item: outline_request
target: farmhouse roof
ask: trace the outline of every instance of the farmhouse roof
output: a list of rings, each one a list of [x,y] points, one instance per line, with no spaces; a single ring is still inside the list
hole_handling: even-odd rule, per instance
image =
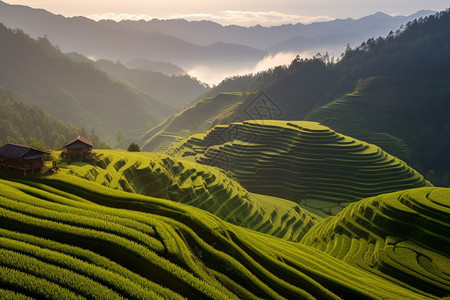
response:
[[[40,150],[29,146],[27,146],[9,143],[0,148],[0,157],[11,158],[11,159],[20,158],[27,154],[30,150],[34,150],[36,158],[41,155],[45,154],[49,154],[49,152]],[[35,153],[37,152],[38,154]]]
[[[63,145],[63,147],[67,147],[77,142],[78,141],[87,145],[88,146],[93,147],[93,142],[80,136],[78,136],[78,137],[71,140],[67,142]]]

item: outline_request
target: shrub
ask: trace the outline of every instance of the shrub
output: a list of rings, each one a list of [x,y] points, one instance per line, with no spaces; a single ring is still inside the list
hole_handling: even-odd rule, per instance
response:
[[[128,148],[127,151],[132,152],[140,152],[140,146],[136,143],[131,143]]]

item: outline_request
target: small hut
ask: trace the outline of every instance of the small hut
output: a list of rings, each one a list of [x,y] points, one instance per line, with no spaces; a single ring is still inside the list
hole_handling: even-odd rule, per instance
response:
[[[28,146],[13,144],[9,143],[0,148],[0,166],[8,171],[12,171],[17,174],[18,172],[24,175],[42,172],[45,168],[44,158],[44,154],[51,154],[48,152],[44,151]]]
[[[89,160],[93,158],[92,147],[93,149],[93,142],[84,138],[80,136],[78,136],[78,137],[70,141],[66,142],[63,146],[65,149],[63,153],[62,152],[62,157],[65,158],[76,160]]]

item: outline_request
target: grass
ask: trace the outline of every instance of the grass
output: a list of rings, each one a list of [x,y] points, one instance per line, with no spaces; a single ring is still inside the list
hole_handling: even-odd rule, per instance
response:
[[[450,189],[440,188],[420,188],[381,195],[365,199],[350,205],[335,217],[328,218],[313,227],[302,240],[302,244],[312,246],[339,259],[390,280],[409,287],[414,290],[419,289],[441,297],[450,295],[450,239],[448,235],[450,228]]]
[[[388,154],[378,147],[335,132],[329,128],[315,122],[295,121],[256,120],[233,123],[227,126],[218,125],[205,134],[193,136],[169,151],[177,157],[193,159],[202,164],[217,166],[230,171],[245,188],[252,192],[280,197],[297,202],[304,208],[323,217],[335,215],[350,203],[375,195],[406,189],[431,185],[418,173],[401,160]]]
[[[203,210],[177,202],[121,191],[73,175],[59,174],[51,176],[9,180],[0,180],[0,295],[56,299],[104,298],[107,294],[112,298],[153,299],[162,298],[179,299],[183,298],[244,299],[264,298],[268,299],[361,298],[430,299],[432,295],[419,290],[413,291],[398,284],[349,264],[313,248],[233,225]],[[270,203],[272,199],[261,196]]]

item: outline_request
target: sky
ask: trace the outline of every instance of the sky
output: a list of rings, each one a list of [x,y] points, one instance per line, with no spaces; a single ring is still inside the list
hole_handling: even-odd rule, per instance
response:
[[[253,26],[259,24],[265,26],[272,26],[293,23],[311,23],[317,21],[327,21],[339,18],[360,18],[380,11],[392,15],[410,15],[422,9],[440,11],[450,7],[450,0],[316,0],[230,0],[224,1],[202,0],[79,0],[2,0],[7,3],[24,5],[36,8],[41,8],[57,14],[61,14],[67,17],[82,16],[97,20],[102,19],[111,19],[115,20],[128,19],[135,20],[140,19],[149,20],[153,18],[164,19],[183,18],[189,20],[210,20],[225,25],[234,24],[244,26]]]

